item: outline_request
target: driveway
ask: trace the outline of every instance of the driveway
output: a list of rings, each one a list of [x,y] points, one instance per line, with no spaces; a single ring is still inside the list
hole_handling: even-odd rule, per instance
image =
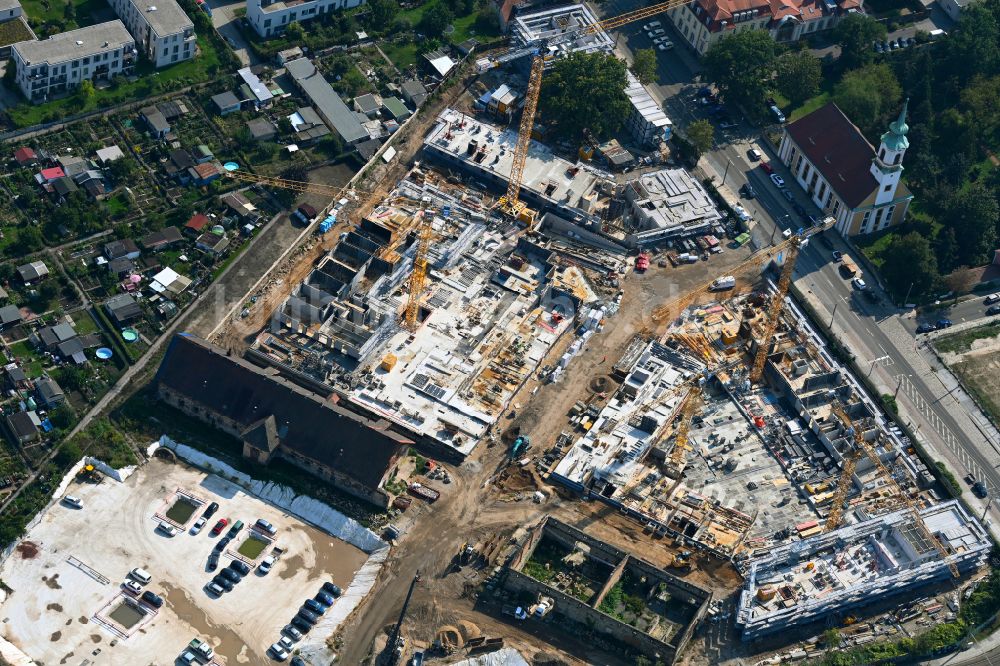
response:
[[[252,64],[258,64],[259,60],[250,48],[236,24],[239,19],[235,16],[236,9],[246,9],[246,3],[238,0],[233,1],[219,0],[205,0],[212,10],[212,23],[233,49],[237,57],[244,66],[248,66]]]

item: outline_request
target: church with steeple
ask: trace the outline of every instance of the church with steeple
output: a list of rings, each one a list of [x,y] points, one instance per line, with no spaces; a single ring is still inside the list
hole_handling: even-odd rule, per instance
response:
[[[780,159],[791,171],[795,179],[825,215],[836,218],[836,228],[846,236],[872,233],[902,223],[913,196],[902,180],[904,156],[908,147],[907,105],[905,101],[899,114],[882,136],[877,149],[870,144],[862,133],[833,102],[786,126],[779,151]]]

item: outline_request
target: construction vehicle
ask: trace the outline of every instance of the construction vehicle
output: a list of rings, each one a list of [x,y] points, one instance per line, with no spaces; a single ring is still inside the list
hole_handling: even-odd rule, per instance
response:
[[[552,597],[542,596],[537,603],[528,610],[531,616],[537,619],[540,619],[544,617],[554,608],[555,603]]]
[[[531,446],[529,437],[525,435],[520,435],[515,440],[511,448],[510,455],[510,459],[512,460],[516,459],[518,455],[526,452]]]
[[[421,579],[421,575],[418,570],[412,579],[397,621],[394,626],[388,638],[383,654],[383,658],[381,662],[393,666],[398,663],[404,651],[405,644],[401,634],[401,630],[415,586]]]
[[[854,425],[841,403],[835,403],[832,408],[833,413],[844,425],[846,434],[852,437],[857,450],[867,456],[874,466],[878,475],[887,484],[891,496],[898,498],[909,511],[915,528],[935,549],[944,561],[950,555],[938,538],[931,532],[924,521],[916,504],[907,495],[899,485],[888,468],[884,465],[875,449],[865,438],[862,430]],[[846,498],[849,482],[844,482],[843,478],[852,476],[854,467],[846,464],[842,470],[841,479],[833,498],[833,508],[842,507]],[[947,562],[952,576],[959,579],[960,573],[954,562]],[[827,529],[830,524],[828,518]]]
[[[671,567],[683,570],[690,570],[692,567],[692,552],[689,550],[683,550],[677,553],[674,553],[670,563]]]

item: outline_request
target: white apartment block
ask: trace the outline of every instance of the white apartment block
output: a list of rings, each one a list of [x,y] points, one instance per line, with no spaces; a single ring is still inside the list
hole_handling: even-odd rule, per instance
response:
[[[364,0],[292,0],[286,1],[258,0],[247,0],[247,10],[246,19],[261,37],[270,37],[282,33],[291,22],[303,23],[333,11],[360,6]]]
[[[16,66],[16,82],[26,98],[32,102],[41,102],[77,88],[83,80],[109,80],[119,74],[131,74],[136,58],[135,42],[120,20],[115,20],[59,34],[42,41],[24,41],[12,45],[11,54]]]
[[[138,50],[158,68],[163,67],[193,58],[196,51],[196,37],[192,21],[175,0],[109,0],[110,5],[134,37]]]

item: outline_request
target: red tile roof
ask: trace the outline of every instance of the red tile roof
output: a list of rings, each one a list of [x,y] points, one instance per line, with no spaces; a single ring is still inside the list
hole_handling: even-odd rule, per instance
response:
[[[211,163],[197,164],[194,169],[200,178],[205,179],[214,176],[219,175],[218,169]]]
[[[206,215],[199,213],[194,214],[186,224],[185,227],[196,231],[201,231],[210,221]]]
[[[855,208],[877,189],[877,182],[869,170],[876,151],[859,130],[835,104],[831,102],[787,126],[785,131],[809,161],[820,173],[847,206]]]
[[[35,152],[31,147],[24,146],[17,149],[14,153],[14,159],[21,165],[33,162],[37,157]]]
[[[52,168],[43,169],[40,173],[43,179],[47,181],[51,181],[55,180],[59,178],[65,177],[65,171],[60,167],[50,167]]]

